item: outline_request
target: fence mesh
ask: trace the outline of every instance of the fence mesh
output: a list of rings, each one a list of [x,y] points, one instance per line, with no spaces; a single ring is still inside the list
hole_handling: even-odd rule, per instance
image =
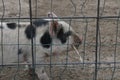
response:
[[[36,65],[44,66],[46,72],[51,80],[119,80],[120,73],[119,69],[120,69],[120,33],[119,21],[120,13],[120,0],[0,0],[0,18],[1,24],[2,26],[4,22],[16,22],[19,24],[23,22],[29,22],[32,26],[32,21],[36,19],[47,19],[49,18],[45,15],[49,12],[53,12],[58,15],[58,18],[66,22],[71,25],[74,30],[81,36],[82,36],[82,43],[78,49],[79,52],[83,59],[83,62],[80,62],[79,57],[73,50],[64,52],[64,55],[52,56],[47,57],[44,62],[39,64],[35,63],[35,55],[33,55],[37,52],[32,49],[36,48],[34,44],[36,40],[35,39],[31,40],[31,44],[23,44],[31,47],[32,59],[32,66],[33,70],[31,74],[34,73],[34,69],[36,68]],[[1,39],[0,48],[0,54],[1,52],[0,59],[1,64],[0,67],[0,80],[35,80],[36,74],[32,75],[27,75],[28,71],[24,70],[24,68],[22,65],[28,64],[27,63],[12,63],[6,64],[3,62],[5,54],[4,52],[4,48],[1,46],[5,45],[4,42],[3,35],[4,33],[2,28],[0,25],[0,35]],[[21,45],[19,39],[20,39],[19,35],[21,34],[19,28],[16,35],[17,40],[15,44],[12,43],[6,44],[6,46],[11,46],[15,45],[18,50]],[[19,62],[19,54],[18,56],[18,62]]]

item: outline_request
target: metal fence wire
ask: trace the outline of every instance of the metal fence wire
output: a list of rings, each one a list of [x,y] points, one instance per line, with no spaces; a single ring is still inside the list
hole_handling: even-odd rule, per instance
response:
[[[119,22],[120,14],[120,0],[0,0],[0,22],[1,20],[0,27],[0,80],[54,80],[119,80],[120,72],[120,24],[119,26],[120,20]],[[52,51],[52,47],[51,47],[50,51],[51,55],[44,58],[41,62],[37,63],[36,61],[39,48],[37,47],[42,46],[37,42],[37,38],[32,38],[27,44],[27,38],[26,40],[22,39],[21,34],[26,35],[21,31],[21,27],[24,29],[29,22],[30,27],[33,27],[34,27],[33,22],[35,20],[40,20],[42,19],[51,19],[54,21],[55,19],[59,21],[59,20],[64,21],[69,24],[78,35],[80,37],[82,37],[82,43],[77,50],[80,54],[83,60],[81,63],[80,58],[80,56],[72,49],[73,50],[68,50],[69,47],[67,47],[66,51],[62,52],[62,54],[56,54],[54,57]],[[29,52],[31,63],[27,62],[26,63],[22,62],[21,64],[20,60],[21,56],[20,55],[18,55],[22,53],[21,46],[25,48],[26,52],[26,54],[28,50]],[[7,29],[5,23],[10,23],[10,22],[18,24],[18,28],[14,29],[8,28]],[[45,15],[49,12],[51,13],[53,12],[59,17],[54,17],[54,16],[51,18]],[[45,69],[41,72],[45,74],[37,73],[35,72],[42,69],[41,68],[41,67]],[[12,52],[10,48],[12,48],[18,53],[10,53]],[[30,28],[30,34],[35,31]],[[58,44],[58,46],[64,46],[64,44]],[[11,62],[8,60],[13,60],[15,59],[16,61]],[[49,79],[46,78],[46,74],[48,75]],[[37,77],[39,77],[40,74],[42,77],[41,79]],[[15,34],[16,35],[11,35],[11,32]],[[30,37],[34,36],[34,34],[33,33]],[[15,38],[16,41],[11,41]],[[56,45],[54,44],[50,44],[51,46]],[[57,52],[61,51],[58,48]],[[22,27],[21,24],[25,24]],[[38,36],[42,34],[42,31],[41,34],[36,35]],[[69,40],[67,44],[68,46],[69,44]],[[25,54],[23,58],[26,58]],[[40,50],[39,54],[42,53]],[[9,41],[11,42],[13,43],[9,43]],[[30,50],[26,49],[30,48]],[[7,42],[8,40],[8,43],[4,43]],[[12,55],[13,58],[11,58]],[[30,69],[27,68],[29,67]]]

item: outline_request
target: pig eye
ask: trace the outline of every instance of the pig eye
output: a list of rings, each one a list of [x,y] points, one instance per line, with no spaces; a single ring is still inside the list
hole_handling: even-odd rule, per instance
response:
[[[66,43],[66,42],[68,38],[72,33],[71,31],[65,32],[64,34],[64,30],[65,29],[61,28],[58,33],[57,36],[57,37],[61,42],[62,44]]]

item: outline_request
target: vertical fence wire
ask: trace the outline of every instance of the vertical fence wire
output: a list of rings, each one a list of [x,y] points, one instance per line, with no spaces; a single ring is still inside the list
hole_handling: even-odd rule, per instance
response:
[[[20,64],[19,56],[18,54],[17,59],[18,59],[17,62],[17,69],[13,78],[13,80],[17,80],[16,77],[18,72],[19,72],[20,65],[19,62]],[[19,10],[18,19],[18,23],[17,21],[18,26],[20,24],[21,12],[21,0],[19,0],[18,2],[19,6],[18,4]],[[20,39],[19,41],[20,37],[19,38],[20,34],[19,26],[18,27],[17,33],[18,31],[17,38],[17,49],[19,53],[20,45],[19,47],[20,43]]]
[[[101,32],[100,28],[101,26],[99,28],[99,47],[98,52],[99,50],[98,54],[99,52],[99,59],[98,57],[99,63],[101,62],[101,51],[102,45],[101,41],[102,43],[101,38]],[[99,16],[102,17],[105,9],[106,4],[106,0],[103,0],[103,5],[100,13]],[[98,68],[100,68],[100,63],[99,65]],[[101,1],[100,2],[101,4]]]
[[[87,0],[85,0],[82,2],[81,9],[80,10],[82,15],[85,20],[84,22],[86,23],[84,30],[84,32],[85,30],[84,35],[83,48],[83,68],[85,68],[85,64],[84,66],[85,62],[85,58],[86,52],[86,41],[87,37],[88,25],[88,21],[83,11],[86,3],[87,3]],[[81,2],[81,1],[80,0],[80,2]]]
[[[101,50],[102,46],[101,35],[101,31],[100,27],[102,27],[98,24],[99,25],[98,29],[99,27],[98,32],[98,63],[97,70],[99,70],[101,66],[101,63],[100,65],[101,61]],[[100,5],[102,5],[102,8],[100,10],[99,8],[99,17],[102,17],[103,14],[105,9],[106,0],[103,0],[103,4],[101,4],[101,2],[100,0],[99,7],[100,8]],[[99,20],[99,24],[101,21],[102,20]]]
[[[3,37],[3,31],[2,27],[5,14],[5,5],[4,0],[2,0],[2,7],[3,11],[1,19],[1,54],[2,52],[1,57],[2,55],[1,61],[2,65],[1,63],[3,69],[3,63],[4,65],[3,61],[4,63],[3,55],[4,57],[3,52],[4,52],[3,49],[3,40],[4,42]]]
[[[19,35],[20,37],[20,32],[19,28],[21,15],[21,0],[19,0],[18,5],[19,3],[19,9],[18,20],[17,25],[18,23],[18,36],[17,34],[18,38],[17,36],[18,41],[17,39],[18,43],[17,41],[18,45],[18,52],[20,48],[20,39]],[[18,56],[18,66],[17,66],[19,70],[19,54]]]
[[[100,0],[98,0],[97,3],[97,14],[96,27],[96,40],[95,53],[95,67],[94,80],[97,80],[97,76],[98,68],[98,42],[99,30],[99,21],[100,17],[99,19],[100,15]]]
[[[32,71],[32,76],[33,80],[35,80],[35,61],[34,57],[35,59],[34,52],[34,38],[32,38],[33,34],[33,31],[31,27],[31,39],[32,37],[31,42],[31,49],[32,61],[32,69],[31,67]],[[33,22],[32,17],[32,0],[29,0],[29,12],[30,22],[30,26],[33,27],[32,20]]]
[[[38,14],[38,0],[35,0],[35,18],[37,18]],[[34,55],[35,59],[36,59],[36,45],[37,47],[36,42],[36,38],[34,39],[35,43],[34,45],[35,45],[34,49],[35,47],[34,51],[35,57]],[[36,60],[35,61],[34,63],[36,64]],[[35,66],[36,68],[36,65]]]
[[[101,58],[101,47],[102,47],[101,43],[102,45],[101,40],[101,30],[100,29],[101,25],[99,28],[99,34],[98,32],[99,38],[98,37],[99,42],[98,40],[99,45],[97,46],[99,46],[98,49],[98,60],[99,64],[98,68],[100,68],[101,64],[100,66]],[[107,0],[103,0],[103,6],[99,15],[101,18],[104,12],[105,6],[105,1]],[[101,4],[101,1],[100,2]]]
[[[50,55],[50,66],[49,64],[50,68],[49,71],[50,69],[50,80],[54,79],[52,77],[52,53],[53,45],[55,44],[51,43],[53,44],[50,44],[51,48]],[[53,0],[50,0],[50,14],[52,14],[53,10]],[[51,17],[53,22],[54,22],[53,14]]]

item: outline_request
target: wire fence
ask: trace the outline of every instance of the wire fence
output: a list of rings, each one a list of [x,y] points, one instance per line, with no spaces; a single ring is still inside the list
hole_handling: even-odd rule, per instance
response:
[[[83,40],[78,50],[83,59],[83,63],[79,61],[79,57],[74,51],[70,51],[66,50],[65,55],[55,56],[49,56],[49,57],[45,59],[44,63],[36,63],[35,60],[36,56],[33,54],[36,54],[36,50],[33,49],[40,45],[35,44],[37,40],[33,39],[32,39],[30,44],[21,44],[20,38],[19,35],[22,35],[18,27],[16,38],[17,38],[17,43],[4,43],[4,32],[0,25],[0,35],[1,39],[0,48],[0,54],[1,52],[0,59],[1,64],[0,67],[0,80],[22,80],[20,79],[28,80],[36,80],[35,77],[37,75],[33,74],[33,75],[32,79],[27,75],[22,75],[27,73],[23,70],[21,70],[22,66],[22,65],[31,64],[33,69],[32,73],[34,73],[37,65],[42,66],[44,66],[46,72],[51,80],[119,80],[120,72],[120,54],[119,56],[120,50],[120,29],[119,25],[120,11],[120,1],[118,0],[65,0],[34,0],[26,0],[28,1],[22,0],[17,0],[19,1],[13,0],[10,1],[6,0],[1,0],[0,3],[0,17],[1,25],[5,25],[2,23],[13,21],[11,22],[16,22],[19,24],[23,22],[30,22],[31,27],[33,23],[33,20],[40,19],[49,19],[49,17],[46,17],[46,13],[49,12],[53,12],[61,16],[56,17],[51,18],[53,19],[58,19],[58,18],[66,22],[72,26],[75,31],[76,32],[80,35],[82,35]],[[18,63],[10,63],[6,64],[3,62],[5,54],[4,51],[3,45],[10,46],[11,46],[15,45],[19,52],[19,50],[21,45],[31,46],[32,63],[19,63],[19,54],[17,59]],[[5,68],[10,66],[12,70],[6,69]],[[13,74],[11,76],[11,73],[15,73]]]

